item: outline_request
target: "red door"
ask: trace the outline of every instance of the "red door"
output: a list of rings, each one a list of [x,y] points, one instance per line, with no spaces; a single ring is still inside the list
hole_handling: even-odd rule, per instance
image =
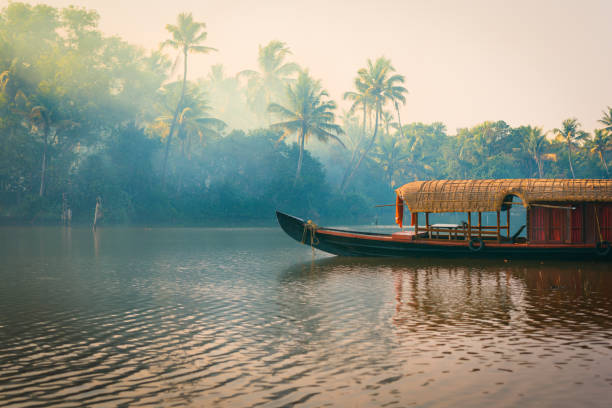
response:
[[[566,242],[571,239],[573,243],[582,241],[582,214],[580,209],[577,214],[573,214],[564,208],[551,208],[534,206],[530,208],[529,239],[532,242],[540,242],[561,243]],[[567,225],[576,217],[576,230],[570,230]]]
[[[584,227],[583,218],[584,220],[583,205],[581,204],[572,206],[575,208],[571,211],[570,221],[571,228],[570,239],[572,243],[579,243],[584,242],[583,225]]]
[[[608,242],[612,241],[612,206],[600,206],[598,212],[599,220],[598,218],[601,235],[601,239]]]
[[[546,239],[546,227],[547,222],[546,217],[547,213],[545,208],[539,207],[533,207],[529,209],[530,220],[529,225],[529,240],[532,242],[544,242]]]
[[[567,210],[563,209],[553,208],[549,209],[550,213],[550,225],[549,236],[547,241],[552,242],[564,242],[564,226],[567,221]]]

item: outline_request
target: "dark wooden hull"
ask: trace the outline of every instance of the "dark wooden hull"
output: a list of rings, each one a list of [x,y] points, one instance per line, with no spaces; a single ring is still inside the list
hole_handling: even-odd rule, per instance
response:
[[[480,250],[475,251],[470,248],[467,241],[461,240],[402,239],[385,234],[349,231],[320,227],[313,231],[302,219],[277,211],[276,215],[281,228],[291,237],[297,241],[328,253],[341,256],[378,257],[467,257],[511,259],[515,258],[558,259],[573,259],[608,261],[612,259],[611,254],[599,255],[594,244],[550,244],[508,243],[486,242]]]

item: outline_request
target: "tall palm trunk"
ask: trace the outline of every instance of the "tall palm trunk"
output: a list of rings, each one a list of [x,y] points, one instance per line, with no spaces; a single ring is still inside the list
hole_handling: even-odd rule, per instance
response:
[[[41,177],[39,195],[41,198],[44,194],[45,185],[46,167],[46,160],[48,140],[49,127],[45,125],[44,140],[44,146],[42,160]]]
[[[349,176],[354,165],[355,160],[356,160],[359,149],[359,144],[357,144],[354,149],[350,160],[349,165],[346,170],[341,183],[340,182],[341,191]],[[366,134],[366,127],[367,109],[367,105],[365,101],[363,103],[363,123],[362,128],[363,136],[367,135]]]
[[[185,91],[186,86],[187,66],[187,61],[188,49],[184,47],[184,72],[182,84],[181,95],[174,113],[173,118],[169,132],[165,150],[163,166],[162,171],[162,188],[165,189],[166,181],[166,173],[169,151],[174,131],[176,126],[179,113],[183,102]]]
[[[608,167],[606,161],[605,161],[601,150],[598,150],[598,153],[601,161],[604,166],[606,173],[608,177],[610,176]]]
[[[541,160],[539,158],[537,154],[533,156],[534,157],[538,171],[539,177],[540,179],[543,178],[543,172]]]
[[[188,135],[186,136],[187,140],[187,160],[190,161],[192,156],[191,151],[191,135]]]
[[[365,136],[366,132],[366,126],[367,108],[367,104],[365,100],[364,99],[363,106],[363,133]]]
[[[296,185],[300,175],[302,164],[304,147],[305,139],[304,129],[302,128],[300,131],[298,139],[299,139],[299,146],[300,146],[298,162],[295,179],[294,180],[294,186]]]
[[[571,150],[571,142],[568,138],[568,158],[570,170],[571,170],[572,178],[575,179],[575,176],[572,163]]]
[[[177,137],[179,138],[181,146],[181,160],[184,164],[185,158],[185,141],[182,137],[182,125],[179,125],[179,129],[177,131]],[[179,170],[179,176],[177,192],[180,193],[182,190],[184,172],[185,172],[184,168]]]
[[[265,101],[266,105],[264,106],[269,106],[271,102],[270,94],[271,93],[267,92],[265,94]],[[267,126],[270,127],[271,125],[271,113],[266,110]]]
[[[375,142],[379,125],[379,119],[381,108],[377,103],[376,111],[374,132],[369,144],[366,149],[360,157],[360,159],[352,170],[349,176],[344,184],[341,189],[342,193],[344,191],[352,179],[355,173],[356,172],[365,156],[369,153]]]
[[[394,100],[394,104],[396,109],[398,120],[399,127],[400,131],[400,134],[402,138],[404,137],[403,130],[401,122],[399,107],[397,101]]]

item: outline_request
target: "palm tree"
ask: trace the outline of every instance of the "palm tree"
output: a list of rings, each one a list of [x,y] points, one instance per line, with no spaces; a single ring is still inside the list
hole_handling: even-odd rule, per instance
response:
[[[1,73],[0,74],[0,92],[4,92],[9,81],[9,70],[6,70]]]
[[[404,94],[408,93],[407,89],[402,86],[394,85],[388,88],[388,98],[393,102],[397,115],[400,134],[402,137],[404,136],[402,127],[400,114],[399,107],[399,102],[401,102],[404,106],[406,102],[406,98]],[[403,83],[403,76],[402,81],[398,81]]]
[[[206,100],[204,92],[194,84],[189,83],[183,97],[182,109],[176,120],[176,132],[180,147],[181,156],[183,160],[182,165],[186,164],[185,159],[190,162],[192,151],[192,143],[196,138],[202,146],[208,138],[219,138],[222,130],[226,127],[225,122],[210,116],[211,108]],[[161,103],[156,105],[159,116],[155,118],[149,129],[160,135],[162,139],[168,138],[173,118],[174,107],[179,96],[179,84],[175,82],[166,86],[162,91],[162,98]],[[178,165],[178,176],[178,190],[182,189],[185,167]]]
[[[528,126],[526,129],[527,133],[525,134],[525,138],[523,142],[523,147],[534,160],[536,164],[538,170],[539,178],[543,178],[543,169],[541,157],[542,152],[543,148],[547,143],[546,134],[542,132],[542,128],[538,127],[534,127]]]
[[[59,120],[56,115],[48,108],[44,105],[50,106],[48,101],[45,103],[39,100],[34,102],[39,104],[30,108],[32,104],[20,90],[16,98],[21,98],[25,106],[16,110],[27,118],[30,127],[30,131],[37,132],[42,132],[43,140],[43,151],[41,163],[41,175],[39,191],[40,198],[45,194],[46,182],[46,175],[49,159],[48,147],[51,143],[60,144],[60,132],[77,128],[79,124],[68,119]]]
[[[402,75],[394,74],[395,70],[388,59],[382,57],[377,59],[373,64],[369,58],[367,62],[367,68],[361,68],[355,81],[357,91],[366,95],[371,99],[375,109],[375,121],[373,134],[368,145],[353,168],[347,169],[347,175],[341,188],[342,192],[347,187],[359,166],[364,158],[369,152],[375,143],[379,125],[379,121],[383,106],[390,101],[402,101],[403,94],[407,92],[405,88],[399,84],[403,83],[405,79]]]
[[[557,128],[553,129],[553,131],[557,136],[557,138],[563,141],[567,144],[569,165],[572,176],[572,178],[575,178],[572,162],[572,155],[571,157],[572,146],[578,141],[585,138],[587,134],[584,132],[577,129],[581,126],[576,118],[570,118],[563,121],[561,129]]]
[[[388,133],[382,135],[373,152],[373,158],[375,162],[379,164],[384,171],[387,181],[391,187],[395,187],[395,182],[394,177],[398,170],[409,164],[410,154],[407,140],[403,138],[399,138]]]
[[[590,149],[592,153],[597,153],[606,171],[607,176],[610,176],[608,167],[605,159],[603,153],[612,149],[612,138],[610,133],[603,129],[595,129],[593,138],[590,142],[592,147]]]
[[[228,96],[231,91],[237,90],[237,80],[231,77],[227,77],[225,73],[225,67],[221,64],[216,64],[211,66],[210,71],[207,77],[206,85],[210,94],[216,96],[217,103],[224,109],[228,106],[230,101]]]
[[[176,120],[177,136],[181,143],[181,152],[183,157],[185,157],[185,149],[190,160],[190,148],[193,137],[198,136],[201,142],[209,136],[220,137],[220,131],[226,127],[226,123],[209,115],[212,109],[206,100],[204,93],[195,85],[189,84],[183,95],[182,109]],[[163,103],[156,106],[159,114],[151,127],[164,138],[169,137],[171,125],[172,125],[174,105],[179,93],[177,83],[173,83],[163,89],[162,93]]]
[[[349,100],[353,102],[347,114],[352,115],[357,109],[362,108],[362,132],[361,137],[365,137],[367,132],[366,125],[368,116],[368,112],[371,108],[372,104],[372,99],[365,91],[365,89],[359,89],[361,84],[356,77],[355,82],[355,87],[358,91],[348,91],[344,93],[343,97],[345,100]],[[349,170],[353,168],[359,152],[360,146],[355,145],[356,148],[352,150],[352,156],[340,186],[344,185],[349,174]]]
[[[238,75],[247,78],[247,99],[253,110],[262,114],[266,112],[268,107],[273,101],[273,96],[283,95],[286,85],[291,82],[291,78],[295,73],[299,72],[300,68],[296,63],[288,62],[284,61],[291,53],[289,48],[284,42],[273,40],[265,46],[259,46],[258,59],[258,64],[260,71],[248,70],[241,71]],[[268,124],[270,119],[268,115]]]
[[[398,127],[397,123],[393,122],[393,114],[388,111],[383,111],[380,118],[381,122],[381,128],[384,128],[386,134],[390,135],[391,134],[391,130],[390,128],[392,127],[397,129]]]
[[[179,50],[178,60],[181,56],[183,60],[183,75],[181,95],[177,104],[172,120],[167,139],[162,172],[162,185],[165,186],[166,169],[170,145],[179,114],[182,109],[182,105],[185,92],[187,77],[187,60],[188,54],[192,52],[199,53],[208,53],[217,49],[201,45],[202,42],[206,40],[207,34],[205,30],[206,26],[204,22],[195,22],[191,13],[180,13],[177,18],[177,25],[167,24],[166,28],[172,35],[172,39],[167,40],[162,44],[162,48],[169,47]]]
[[[362,122],[361,118],[356,117],[352,111],[348,110],[343,112],[343,114],[338,117],[344,132],[344,136],[343,139],[346,149],[350,155],[350,160],[348,163],[348,167],[352,167],[361,150],[365,147],[366,141],[366,131],[362,126]],[[348,157],[341,155],[342,159],[337,163],[340,167],[344,168],[346,164],[346,160]],[[344,180],[341,181],[340,185],[343,185]],[[344,154],[347,151],[343,151]]]
[[[48,109],[43,106],[34,106],[30,112],[30,119],[33,128],[42,129],[44,143],[42,159],[41,178],[39,192],[41,198],[44,194],[47,159],[47,152],[48,140],[51,124],[50,113]]]
[[[177,137],[181,140],[181,149],[183,157],[187,155],[187,159],[191,161],[191,144],[194,137],[197,136],[202,144],[206,138],[213,137],[217,138],[221,137],[221,131],[226,125],[222,120],[210,117],[206,113],[197,111],[187,106],[181,113],[179,117]],[[185,149],[188,153],[185,154]]]
[[[246,95],[238,77],[235,75],[227,75],[224,65],[219,64],[211,66],[210,71],[206,78],[198,81],[199,84],[207,90],[208,99],[212,104],[214,116],[224,121],[230,127],[234,129],[247,129],[252,128],[257,124],[258,120],[255,114],[248,105],[246,99]]]
[[[354,113],[360,106],[363,110],[363,133],[367,132],[366,131],[366,123],[368,106],[371,106],[372,101],[368,94],[366,93],[364,89],[359,89],[360,84],[358,81],[358,78],[355,79],[355,86],[357,89],[357,91],[348,91],[344,93],[343,97],[345,100],[349,100],[353,102],[349,110],[350,114]]]
[[[438,152],[435,150],[441,147],[440,138],[446,138],[444,133],[446,130],[444,125],[439,122],[435,122],[430,125],[426,125],[422,123],[413,123],[404,127],[404,135],[402,138],[405,142],[406,147],[409,154],[405,168],[406,177],[415,180],[429,178],[433,169],[428,163],[433,163]]]
[[[294,185],[300,177],[304,147],[310,135],[314,135],[321,141],[326,142],[332,139],[345,146],[338,136],[344,132],[341,127],[334,123],[335,117],[333,111],[336,107],[335,103],[327,99],[328,95],[326,91],[321,88],[320,82],[313,79],[305,72],[301,72],[295,84],[286,86],[287,102],[286,107],[276,103],[271,103],[268,108],[269,112],[277,114],[285,120],[271,125],[272,128],[278,129],[284,132],[278,141],[281,141],[291,135],[297,134],[299,149],[299,155]]]
[[[612,107],[607,106],[608,111],[607,112],[605,111],[601,112],[603,113],[602,119],[599,120],[599,122],[605,125],[603,129],[609,132],[612,132]]]

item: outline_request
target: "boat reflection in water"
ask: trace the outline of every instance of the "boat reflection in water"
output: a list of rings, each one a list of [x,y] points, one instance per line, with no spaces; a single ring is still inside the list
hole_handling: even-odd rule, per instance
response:
[[[290,321],[301,322],[302,344],[318,344],[330,366],[339,367],[338,374],[347,385],[342,397],[359,406],[394,402],[398,405],[468,406],[574,406],[588,404],[603,406],[612,392],[612,277],[608,265],[599,263],[505,262],[489,260],[379,260],[368,258],[339,258],[335,257],[295,266],[286,271],[281,280],[284,296],[281,303]]]

